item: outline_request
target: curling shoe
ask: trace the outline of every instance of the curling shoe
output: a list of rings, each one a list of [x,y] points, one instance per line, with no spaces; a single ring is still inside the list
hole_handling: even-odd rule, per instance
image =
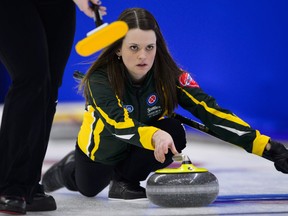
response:
[[[63,174],[63,168],[68,164],[72,162],[75,162],[75,151],[73,151],[68,154],[61,160],[57,163],[56,163],[50,168],[47,171],[43,176],[42,179],[42,183],[45,192],[51,192],[59,189],[63,187],[64,187]]]
[[[0,213],[10,214],[17,215],[25,215],[26,213],[26,202],[24,198],[23,197],[15,196],[1,195],[0,198]]]
[[[37,192],[35,193],[31,202],[32,203],[27,202],[26,206],[26,210],[29,211],[33,212],[36,211],[52,211],[57,209],[57,206],[54,198],[50,195],[48,195],[44,193],[44,189],[42,185],[39,185],[38,188]]]
[[[147,199],[146,192],[146,191],[142,186],[141,188],[140,183],[132,183],[124,181],[119,181],[113,180],[110,182],[109,189],[108,198],[112,200],[114,199],[121,200],[138,200]]]

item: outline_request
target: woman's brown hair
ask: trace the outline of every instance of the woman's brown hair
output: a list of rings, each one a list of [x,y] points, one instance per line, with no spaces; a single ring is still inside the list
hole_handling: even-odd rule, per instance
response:
[[[162,106],[165,107],[166,113],[167,115],[171,115],[173,111],[178,105],[176,87],[175,82],[181,73],[181,72],[177,65],[169,53],[167,46],[158,24],[153,15],[146,10],[141,8],[129,8],[122,12],[118,19],[127,23],[129,29],[133,29],[138,28],[142,30],[153,30],[156,35],[156,54],[152,70],[154,70],[154,78],[156,81],[156,90],[158,95],[159,95]],[[118,97],[122,100],[125,89],[126,76],[125,75],[125,66],[122,61],[118,59],[116,52],[122,47],[123,38],[122,38],[103,50],[96,61],[91,65],[80,86],[84,87],[84,95],[87,100],[88,92],[87,83],[91,74],[96,72],[98,68],[104,67],[106,68],[109,80],[112,87],[115,91]]]

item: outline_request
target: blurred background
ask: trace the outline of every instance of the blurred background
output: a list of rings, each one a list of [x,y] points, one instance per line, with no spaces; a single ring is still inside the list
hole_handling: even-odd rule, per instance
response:
[[[180,67],[190,72],[201,87],[209,94],[215,97],[219,105],[230,110],[247,122],[254,128],[258,129],[263,133],[279,139],[288,139],[288,111],[287,89],[288,77],[288,0],[185,0],[179,1],[165,0],[127,0],[123,1],[103,0],[102,4],[108,8],[108,15],[104,17],[104,21],[110,23],[116,20],[119,14],[128,7],[143,7],[152,12],[158,21],[170,51]],[[64,112],[70,108],[64,105],[75,104],[80,104],[72,109],[72,117],[74,112],[82,112],[83,102],[82,96],[78,94],[76,88],[77,84],[72,77],[73,71],[78,70],[85,72],[99,53],[89,57],[80,57],[73,49],[68,63],[59,96],[59,105],[63,107]],[[95,27],[94,22],[85,16],[77,8],[77,29],[75,39],[75,43],[85,37],[86,33]],[[0,62],[0,108],[3,103],[10,81],[4,66]],[[186,112],[179,108],[178,112],[186,115]]]

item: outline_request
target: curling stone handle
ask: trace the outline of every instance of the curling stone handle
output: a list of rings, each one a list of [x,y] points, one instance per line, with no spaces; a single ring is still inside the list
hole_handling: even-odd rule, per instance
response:
[[[172,157],[173,161],[178,162],[182,162],[183,160],[183,154],[179,153],[181,154],[176,154]]]
[[[180,154],[176,154],[172,157],[173,161],[178,162],[182,162],[182,164],[192,164],[192,163],[189,157],[188,156],[181,153]]]

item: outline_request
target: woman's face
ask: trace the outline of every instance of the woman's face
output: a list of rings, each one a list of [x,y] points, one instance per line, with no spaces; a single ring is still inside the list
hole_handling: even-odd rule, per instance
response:
[[[142,79],[152,67],[155,58],[156,52],[156,37],[155,32],[152,30],[130,29],[123,40],[122,47],[118,50],[117,55],[122,57],[123,62],[127,69],[133,80],[133,81],[138,82],[142,80]]]

